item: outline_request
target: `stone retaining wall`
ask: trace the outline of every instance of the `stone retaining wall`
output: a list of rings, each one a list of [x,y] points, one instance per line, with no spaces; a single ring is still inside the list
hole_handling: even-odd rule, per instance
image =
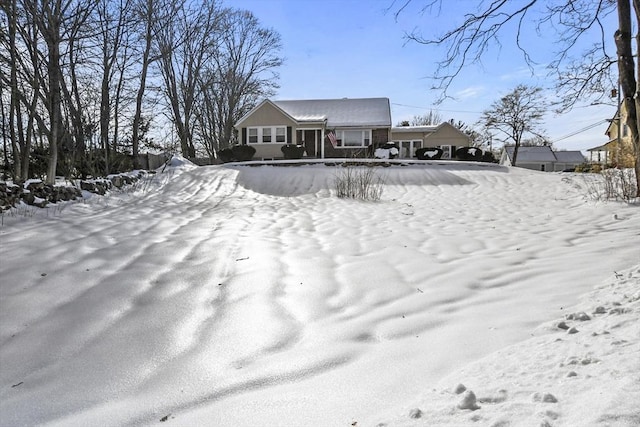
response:
[[[29,205],[44,208],[50,203],[56,203],[62,201],[68,201],[82,198],[82,191],[87,191],[94,194],[103,195],[108,191],[114,188],[122,188],[136,182],[147,174],[153,172],[145,171],[139,171],[137,175],[127,174],[111,175],[106,178],[87,180],[77,180],[74,184],[68,185],[52,184],[46,184],[40,180],[29,180],[22,184],[0,181],[0,212],[8,210],[18,204],[22,201]]]

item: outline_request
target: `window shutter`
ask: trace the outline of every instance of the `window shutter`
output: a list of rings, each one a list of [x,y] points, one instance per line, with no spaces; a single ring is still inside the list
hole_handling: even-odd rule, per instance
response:
[[[288,126],[286,132],[286,142],[287,144],[291,144],[293,142],[292,137],[292,127],[290,126]]]
[[[247,129],[248,128],[245,127],[241,128],[241,134],[242,132],[241,141],[241,145],[246,145],[247,143]]]

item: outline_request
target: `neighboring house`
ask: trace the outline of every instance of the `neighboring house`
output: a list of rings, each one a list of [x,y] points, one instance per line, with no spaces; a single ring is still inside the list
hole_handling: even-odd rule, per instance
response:
[[[372,98],[352,99],[337,99],[271,101],[267,98],[239,120],[235,125],[240,143],[253,146],[256,150],[255,158],[282,158],[281,147],[286,144],[304,145],[307,157],[327,158],[362,157],[370,156],[374,149],[390,141],[391,118],[389,98]]]
[[[579,151],[554,151],[557,160],[554,165],[554,171],[561,171],[574,169],[578,166],[585,163],[586,160],[583,154]]]
[[[573,169],[579,165],[585,163],[585,159],[580,151],[553,151],[550,146],[519,146],[516,162],[517,167],[541,171],[560,171]],[[511,166],[515,146],[505,146],[501,156],[500,163],[502,165]]]
[[[625,122],[627,113],[623,103],[620,108],[622,125],[620,129],[620,118],[617,110],[605,133],[608,138],[608,142],[601,146],[592,148],[587,150],[590,154],[590,161],[598,164],[625,167],[634,167],[634,154],[633,146],[629,129]]]
[[[403,126],[391,128],[391,140],[397,144],[399,149],[399,158],[414,158],[417,149],[435,147],[443,149],[443,159],[449,159],[454,157],[457,148],[470,146],[470,137],[446,121],[436,126]]]

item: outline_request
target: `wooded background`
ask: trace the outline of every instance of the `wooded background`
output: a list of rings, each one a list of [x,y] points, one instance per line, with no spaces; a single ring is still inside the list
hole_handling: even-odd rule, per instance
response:
[[[148,150],[180,152],[186,157],[215,157],[217,151],[227,147],[234,142],[233,124],[261,99],[272,95],[277,87],[278,67],[282,64],[280,35],[272,29],[263,28],[252,12],[222,6],[214,0],[181,1],[176,0],[4,0],[0,4],[0,136],[2,140],[2,178],[17,181],[39,176],[51,184],[56,175],[70,177],[101,176],[138,167],[139,152]]]

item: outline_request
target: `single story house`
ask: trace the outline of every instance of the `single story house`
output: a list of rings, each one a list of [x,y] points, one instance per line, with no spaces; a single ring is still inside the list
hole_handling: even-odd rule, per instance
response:
[[[581,164],[585,163],[586,160],[580,151],[555,151],[549,146],[519,146],[516,162],[517,167],[541,171],[560,171],[572,169]],[[515,146],[505,146],[502,153],[499,163],[502,165],[511,166]]]
[[[239,143],[253,146],[256,150],[254,158],[263,159],[283,158],[282,146],[289,144],[305,146],[305,156],[313,158],[336,158],[371,157],[376,149],[392,141],[398,145],[400,158],[414,158],[416,149],[424,147],[442,147],[447,158],[452,157],[456,148],[469,145],[469,138],[447,122],[437,126],[407,127],[391,127],[391,118],[390,102],[388,98],[344,98],[340,99],[286,100],[281,101],[265,99],[238,121],[235,125],[238,135]]]

